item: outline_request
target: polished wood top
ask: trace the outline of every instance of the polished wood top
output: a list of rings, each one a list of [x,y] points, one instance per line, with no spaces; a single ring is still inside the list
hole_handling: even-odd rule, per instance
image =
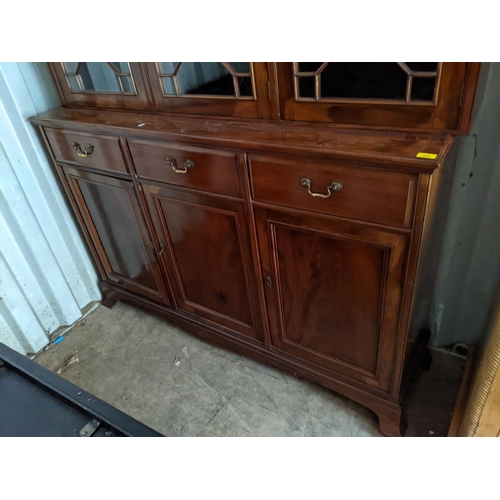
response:
[[[385,130],[351,129],[300,122],[275,122],[260,120],[240,120],[229,118],[206,118],[193,116],[93,110],[83,110],[61,107],[33,116],[30,121],[36,125],[75,130],[117,134],[127,136],[156,138],[183,143],[223,147],[234,150],[292,154],[296,157],[314,157],[318,159],[341,159],[351,163],[365,163],[384,168],[398,167],[396,169],[429,172],[440,166],[454,139],[450,133],[428,133]],[[437,159],[425,159],[415,157],[419,152],[437,154]]]

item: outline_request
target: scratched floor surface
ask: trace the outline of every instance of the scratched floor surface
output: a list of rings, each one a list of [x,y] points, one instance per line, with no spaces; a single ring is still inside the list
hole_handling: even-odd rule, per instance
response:
[[[63,341],[37,356],[36,361],[54,372],[71,355],[78,356],[78,362],[72,364],[62,373],[63,377],[167,436],[380,436],[375,415],[364,407],[317,385],[213,346],[152,315],[119,301],[111,311],[101,305],[69,332]],[[462,360],[435,352],[434,362],[429,372],[420,375],[408,407],[410,419],[407,435],[446,435],[463,367]],[[432,399],[439,401],[439,405],[433,404]]]

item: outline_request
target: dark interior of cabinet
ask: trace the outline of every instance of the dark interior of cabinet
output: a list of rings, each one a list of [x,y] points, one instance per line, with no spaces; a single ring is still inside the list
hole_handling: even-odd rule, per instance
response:
[[[186,92],[186,95],[203,95],[226,96],[235,96],[235,93],[232,75],[228,74],[209,82],[205,83],[193,88]],[[240,93],[241,96],[249,97],[253,96],[251,79],[247,76],[238,78]]]
[[[320,85],[320,98],[325,99],[331,98],[360,99],[382,99],[404,101],[406,96],[407,80],[407,75],[397,64],[392,62],[384,63],[375,62],[365,63],[358,63],[348,62],[334,63],[330,62],[321,72]],[[424,101],[433,101],[437,78],[427,77],[413,77],[411,89],[411,100]],[[315,76],[298,77],[298,90],[299,98],[315,98]],[[431,62],[429,63],[406,63],[412,71],[431,72],[437,72],[437,63]],[[298,66],[301,73],[316,72],[323,63],[319,62],[299,62]]]

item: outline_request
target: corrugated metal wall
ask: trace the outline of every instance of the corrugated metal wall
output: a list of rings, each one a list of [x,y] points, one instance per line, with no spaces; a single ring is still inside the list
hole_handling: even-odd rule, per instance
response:
[[[459,342],[467,344],[477,342],[485,335],[488,318],[500,280],[500,63],[483,63],[474,110],[474,120],[469,136],[461,138],[454,172],[452,190],[437,276],[430,310],[429,325],[433,334],[431,341],[433,345],[445,345]]]
[[[0,340],[21,353],[37,352],[48,344],[48,335],[63,326],[70,325],[83,316],[81,310],[90,303],[101,299],[96,271],[41,143],[35,130],[27,121],[30,116],[60,105],[46,63],[0,63]]]

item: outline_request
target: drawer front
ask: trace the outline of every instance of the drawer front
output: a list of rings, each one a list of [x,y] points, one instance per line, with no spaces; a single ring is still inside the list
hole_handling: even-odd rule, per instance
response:
[[[128,174],[119,145],[119,141],[118,137],[108,136],[97,136],[93,134],[89,134],[73,132],[55,129],[46,129],[46,134],[55,157],[58,161],[70,163],[123,174]]]
[[[249,159],[251,172],[253,200],[314,212],[371,222],[394,226],[407,227],[411,225],[415,195],[417,176],[412,174],[388,172],[358,168],[344,167],[335,165],[285,160],[253,155]]]
[[[129,147],[138,177],[142,179],[155,181],[235,197],[240,197],[238,186],[236,167],[236,153],[192,147],[173,145],[169,143],[140,140],[129,140]]]

